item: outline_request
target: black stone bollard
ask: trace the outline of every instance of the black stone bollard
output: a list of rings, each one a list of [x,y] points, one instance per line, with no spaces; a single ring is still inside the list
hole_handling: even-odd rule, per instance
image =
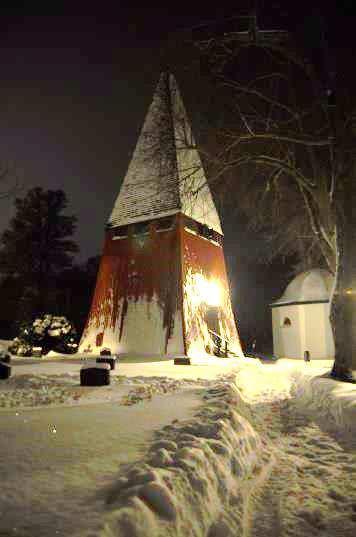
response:
[[[11,366],[5,363],[0,362],[0,379],[6,379],[10,378],[11,374]]]
[[[105,363],[110,365],[111,370],[114,370],[116,365],[117,358],[114,356],[101,356],[96,359],[96,363]]]
[[[110,384],[110,365],[103,362],[102,364],[82,366],[80,373],[80,382],[81,386],[102,386]]]
[[[0,362],[7,364],[10,364],[11,362],[11,356],[8,354],[4,354],[6,355],[0,355]]]
[[[178,357],[174,359],[174,365],[191,365],[190,358],[186,357]]]
[[[310,352],[309,351],[305,351],[304,354],[304,361],[306,362],[310,362],[311,360],[310,356]]]

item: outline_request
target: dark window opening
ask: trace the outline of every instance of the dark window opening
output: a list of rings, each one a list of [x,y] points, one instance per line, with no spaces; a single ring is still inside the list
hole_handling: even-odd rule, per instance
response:
[[[162,218],[156,221],[156,231],[159,231],[157,232],[172,230],[174,227],[175,222],[175,218],[173,216],[169,217]]]
[[[205,316],[205,320],[209,331],[211,331],[216,334],[220,336],[219,315],[219,309],[218,307],[214,307],[212,306],[207,309]]]
[[[199,223],[198,226],[198,232],[201,236],[210,240],[216,240],[215,238],[216,232],[214,232],[214,230],[210,228],[206,225]]]
[[[114,238],[124,238],[128,237],[129,227],[127,226],[122,226],[120,227],[115,229],[114,232]]]
[[[196,234],[202,237],[215,242],[222,246],[223,240],[222,236],[217,232],[214,229],[210,228],[206,225],[196,221],[189,219],[184,220],[184,225],[187,230],[190,230]]]
[[[136,235],[140,235],[149,233],[149,222],[140,222],[133,225],[133,234]]]
[[[198,233],[199,229],[198,228],[199,224],[197,222],[190,220],[186,220],[185,223],[185,227],[190,230],[194,232],[194,233]]]
[[[205,226],[203,224],[199,223],[198,222],[197,231],[200,236],[204,236],[204,230]]]

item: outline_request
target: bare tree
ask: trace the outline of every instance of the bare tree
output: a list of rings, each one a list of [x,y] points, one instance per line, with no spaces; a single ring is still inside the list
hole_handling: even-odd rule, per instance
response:
[[[332,375],[342,380],[352,380],[352,372],[356,366],[356,270],[353,265],[356,254],[356,224],[355,129],[356,108],[352,88],[337,89],[322,82],[318,71],[286,36],[283,32],[268,36],[266,31],[260,37],[256,23],[246,32],[232,32],[216,38],[210,38],[198,43],[200,50],[216,80],[226,113],[223,125],[216,131],[215,152],[204,152],[213,188],[241,198],[241,188],[248,192],[248,203],[255,208],[257,222],[269,211],[276,231],[279,223],[280,249],[285,250],[292,241],[301,245],[302,252],[309,251],[313,258],[322,260],[335,276],[335,286],[332,299],[331,315],[335,344],[335,360]]]

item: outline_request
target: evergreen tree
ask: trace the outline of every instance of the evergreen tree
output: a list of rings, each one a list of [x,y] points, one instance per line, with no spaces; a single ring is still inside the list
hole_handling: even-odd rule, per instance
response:
[[[47,308],[53,307],[55,299],[56,276],[63,270],[71,267],[73,259],[72,255],[78,251],[78,247],[71,238],[75,230],[76,217],[62,214],[67,206],[67,199],[65,193],[61,190],[44,190],[39,186],[28,191],[27,195],[23,199],[17,198],[15,201],[16,213],[10,222],[9,228],[3,232],[0,241],[0,271],[5,278],[11,278],[21,290],[20,309],[20,317],[25,318],[44,313]]]

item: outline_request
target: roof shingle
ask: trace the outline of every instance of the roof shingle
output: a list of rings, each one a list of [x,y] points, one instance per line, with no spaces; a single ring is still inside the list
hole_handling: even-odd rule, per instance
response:
[[[125,177],[107,225],[114,227],[157,218],[180,212],[222,234],[220,221],[204,172],[184,106],[175,80],[172,74],[162,73]]]

